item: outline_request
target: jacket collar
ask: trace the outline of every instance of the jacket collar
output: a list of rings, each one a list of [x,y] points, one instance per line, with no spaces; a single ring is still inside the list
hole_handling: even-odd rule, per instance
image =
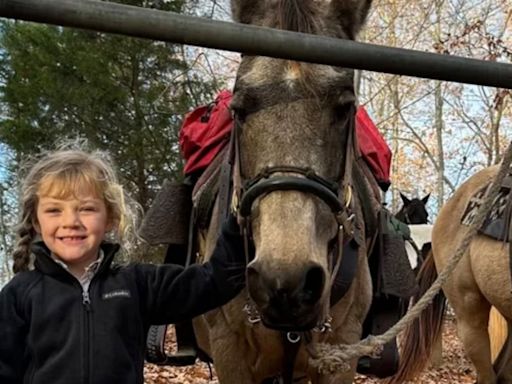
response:
[[[37,241],[32,244],[31,249],[32,252],[35,256],[35,260],[34,264],[35,268],[45,274],[53,276],[71,276],[64,268],[52,259],[50,250],[47,247],[43,241]],[[102,273],[104,270],[109,268],[113,261],[115,255],[118,251],[120,247],[119,244],[103,242],[100,247],[104,253],[104,258],[98,269],[98,274]]]

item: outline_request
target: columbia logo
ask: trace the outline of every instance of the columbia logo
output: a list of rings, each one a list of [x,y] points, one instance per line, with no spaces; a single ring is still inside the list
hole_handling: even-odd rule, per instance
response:
[[[103,300],[106,300],[119,297],[126,297],[128,298],[132,296],[128,290],[116,290],[111,292],[105,293],[102,296]]]

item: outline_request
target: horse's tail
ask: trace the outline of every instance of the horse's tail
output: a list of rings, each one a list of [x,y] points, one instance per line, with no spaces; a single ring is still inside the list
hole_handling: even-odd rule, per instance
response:
[[[435,342],[442,335],[442,325],[444,316],[446,299],[441,290],[434,298],[432,303],[421,313],[420,317],[413,321],[405,330],[402,336],[400,361],[397,373],[388,380],[386,384],[398,384],[414,378],[426,368]],[[416,303],[437,278],[437,274],[431,250],[428,254],[417,276],[419,287],[418,293],[411,300],[411,304]]]

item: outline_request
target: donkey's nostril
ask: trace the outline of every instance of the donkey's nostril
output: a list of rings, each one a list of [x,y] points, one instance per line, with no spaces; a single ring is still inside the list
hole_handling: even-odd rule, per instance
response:
[[[254,302],[260,305],[265,304],[268,300],[268,289],[265,285],[263,281],[262,277],[258,269],[255,265],[249,265],[246,270],[247,276],[247,286],[250,296]]]
[[[323,270],[320,266],[312,266],[306,273],[302,290],[303,298],[304,302],[309,304],[313,304],[317,302],[320,298],[322,294],[324,286],[325,280],[325,274]]]

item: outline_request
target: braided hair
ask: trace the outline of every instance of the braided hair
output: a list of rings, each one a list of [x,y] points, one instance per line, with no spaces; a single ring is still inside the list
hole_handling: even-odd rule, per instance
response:
[[[40,196],[47,196],[61,198],[76,197],[81,191],[89,189],[104,200],[107,210],[108,219],[112,223],[111,240],[119,242],[125,250],[129,249],[136,238],[135,228],[140,206],[126,195],[123,188],[119,182],[111,160],[107,153],[99,150],[87,151],[80,148],[70,148],[62,147],[54,151],[45,153],[28,168],[28,172],[22,184],[20,200],[21,215],[16,230],[16,243],[13,255],[13,272],[17,273],[28,270],[30,265],[31,246],[37,235],[37,208]]]

